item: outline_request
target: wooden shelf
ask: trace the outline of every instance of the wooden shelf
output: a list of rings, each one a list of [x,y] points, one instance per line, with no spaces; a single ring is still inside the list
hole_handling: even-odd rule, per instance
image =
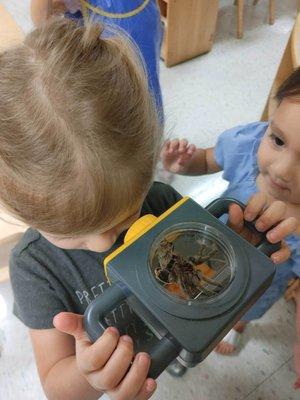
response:
[[[169,67],[192,58],[198,56],[211,50],[213,43],[219,5],[219,0],[158,0],[161,15],[161,19],[164,25],[164,36],[161,55],[167,67]]]

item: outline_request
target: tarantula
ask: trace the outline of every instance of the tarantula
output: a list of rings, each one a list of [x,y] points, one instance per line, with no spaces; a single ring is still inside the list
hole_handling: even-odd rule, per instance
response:
[[[222,284],[210,278],[203,273],[203,266],[210,270],[212,270],[204,263],[217,253],[217,248],[211,248],[206,245],[202,244],[200,250],[200,254],[195,257],[185,257],[176,253],[173,242],[163,239],[160,244],[157,250],[157,255],[159,267],[155,268],[154,272],[157,279],[162,282],[167,289],[169,284],[170,291],[175,292],[181,297],[192,299],[196,298],[199,294],[203,293],[208,296],[211,296],[218,292],[223,288]],[[208,288],[208,285],[213,286],[213,289]]]

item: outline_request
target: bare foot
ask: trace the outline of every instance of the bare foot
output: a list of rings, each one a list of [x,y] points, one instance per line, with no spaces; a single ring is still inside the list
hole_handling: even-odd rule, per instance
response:
[[[294,360],[295,370],[297,377],[297,378],[294,384],[294,388],[296,389],[300,389],[300,341],[297,341],[294,345]]]
[[[235,351],[237,346],[236,345],[235,343],[230,343],[224,340],[222,340],[215,348],[215,352],[217,352],[219,354],[226,355],[230,354]],[[240,334],[242,334],[247,324],[247,322],[240,321],[234,326],[233,330],[234,330]]]
[[[294,384],[294,389],[297,389],[295,390],[300,389],[300,378],[297,378],[297,379]]]

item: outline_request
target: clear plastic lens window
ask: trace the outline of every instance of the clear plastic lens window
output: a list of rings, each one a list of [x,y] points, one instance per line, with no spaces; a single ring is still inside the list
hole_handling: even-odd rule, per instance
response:
[[[234,264],[234,254],[231,246],[224,236],[219,233],[216,229],[208,225],[200,223],[182,223],[164,231],[155,241],[152,246],[150,254],[150,266],[151,272],[155,280],[167,294],[186,300],[200,300],[214,297],[219,295],[227,289],[234,276],[235,269]]]

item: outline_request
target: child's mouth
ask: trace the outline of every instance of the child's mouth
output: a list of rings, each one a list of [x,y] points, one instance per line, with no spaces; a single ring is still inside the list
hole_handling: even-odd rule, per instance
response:
[[[278,191],[284,191],[288,190],[288,187],[281,184],[280,184],[274,180],[268,175],[268,180],[271,187]]]

